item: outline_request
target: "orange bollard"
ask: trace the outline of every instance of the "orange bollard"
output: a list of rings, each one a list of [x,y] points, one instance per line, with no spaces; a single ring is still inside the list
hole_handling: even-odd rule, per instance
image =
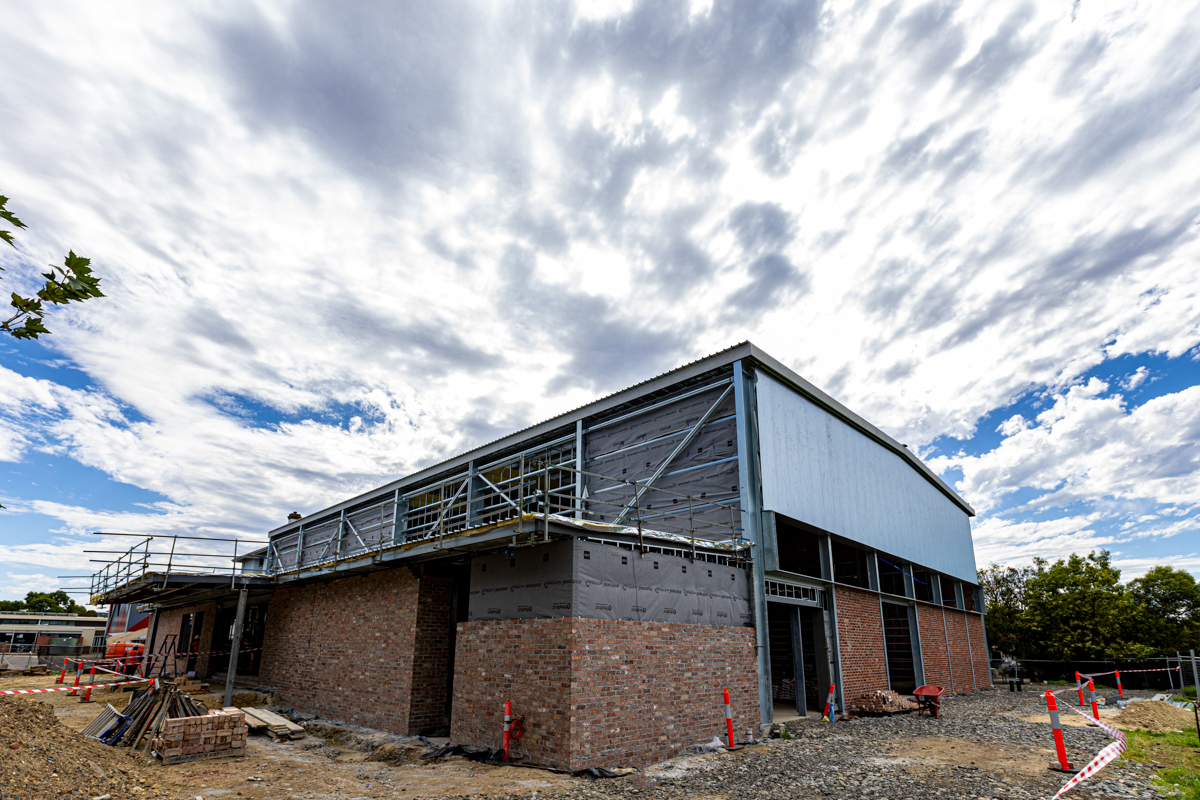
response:
[[[504,723],[502,739],[503,760],[508,761],[509,758],[511,720],[511,699],[505,700],[504,713]]]
[[[823,719],[832,722],[835,721],[831,715],[831,710],[835,695],[835,684],[831,683],[828,693],[827,700],[824,710]]]
[[[734,738],[734,731],[729,690],[725,688],[724,695],[725,714],[727,733],[727,741],[728,747],[732,749],[735,745]]]
[[[65,676],[67,669],[69,661],[69,657],[64,657],[63,668],[59,678],[56,680],[56,684],[63,684],[65,681]]]
[[[1123,700],[1124,698],[1123,691],[1119,669],[1115,673],[1116,682],[1119,695]]]
[[[1089,697],[1093,714],[1093,718],[1098,721],[1099,720],[1098,707],[1095,695],[1094,681],[1089,678],[1088,683]]]
[[[1079,705],[1082,709],[1085,705],[1083,693],[1083,685],[1082,678],[1079,672],[1077,670],[1075,673],[1079,698]]]
[[[1055,695],[1047,689],[1045,696],[1052,725],[1053,733],[1058,761],[1058,765],[1051,763],[1047,769],[1063,772],[1075,773],[1079,772],[1072,767],[1067,757]]]
[[[82,668],[82,660],[78,665],[74,684],[69,696],[77,696],[77,690],[82,674],[83,666]]]

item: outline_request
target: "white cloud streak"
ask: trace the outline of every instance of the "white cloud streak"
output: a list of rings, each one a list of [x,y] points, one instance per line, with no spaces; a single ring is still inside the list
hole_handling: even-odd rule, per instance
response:
[[[145,512],[109,512],[23,496],[4,500],[20,513],[49,513],[72,532],[115,524],[131,530],[260,536],[292,510],[310,511],[743,338],[750,338],[916,449],[943,435],[969,439],[982,416],[1046,386],[1054,406],[1035,420],[1009,420],[993,453],[935,458],[938,469],[963,469],[962,492],[981,509],[996,509],[1021,488],[1036,492],[1024,516],[980,519],[981,553],[1053,554],[1112,542],[1095,514],[1119,521],[1200,504],[1194,468],[1198,399],[1194,387],[1129,409],[1118,395],[1077,379],[1109,357],[1150,352],[1179,357],[1200,342],[1197,193],[1197,4],[1089,2],[1079,7],[977,1],[951,5],[908,3],[591,3],[350,7],[325,2],[141,9],[135,14],[70,3],[15,6],[0,37],[3,189],[28,224],[19,253],[0,254],[15,289],[21,268],[58,260],[69,246],[94,258],[109,298],[53,315],[53,347],[91,379],[86,389],[0,372],[0,460],[18,464],[35,452],[60,453],[168,499]],[[1087,506],[1049,523],[1031,513],[1073,503]],[[1156,518],[1125,531],[1165,536],[1172,526]],[[0,552],[36,564],[60,551]]]

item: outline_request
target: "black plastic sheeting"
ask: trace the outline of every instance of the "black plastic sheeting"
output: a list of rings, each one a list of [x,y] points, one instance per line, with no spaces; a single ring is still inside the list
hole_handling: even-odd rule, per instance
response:
[[[743,569],[652,553],[642,554],[614,546],[572,539],[517,550],[512,555],[496,554],[478,557],[472,560],[468,620],[563,618],[619,619],[724,626],[751,626],[749,574]]]
[[[671,461],[652,486],[643,493],[639,506],[644,523],[664,511],[680,516],[662,518],[654,527],[678,533],[690,533],[689,517],[696,519],[696,537],[711,540],[732,539],[731,527],[740,524],[736,511],[732,516],[728,508],[709,506],[706,501],[736,503],[739,495],[736,424],[733,392],[728,393],[685,449]],[[635,489],[618,481],[645,481],[652,476],[713,406],[729,386],[724,385],[586,434],[587,470],[612,479],[585,477],[587,519],[604,522],[613,521],[633,498]],[[660,489],[695,497],[690,515],[686,499],[655,490]],[[625,515],[625,522],[633,522],[633,511]]]

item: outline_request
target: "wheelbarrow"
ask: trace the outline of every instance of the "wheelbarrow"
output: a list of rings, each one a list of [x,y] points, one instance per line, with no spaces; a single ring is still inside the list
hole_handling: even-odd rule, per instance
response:
[[[918,705],[918,713],[923,716],[926,711],[930,712],[934,718],[938,718],[940,709],[940,700],[944,691],[943,687],[928,685],[917,687],[914,691],[914,697]]]

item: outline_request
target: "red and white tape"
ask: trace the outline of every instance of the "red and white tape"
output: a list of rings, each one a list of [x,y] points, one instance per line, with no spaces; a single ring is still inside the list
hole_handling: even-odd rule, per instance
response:
[[[88,688],[89,684],[85,684],[81,686],[67,686],[48,688],[30,689],[8,690],[0,691],[0,696],[27,694],[46,693],[77,690]],[[93,686],[102,688],[137,683],[143,683],[150,682],[151,679],[141,679],[137,680],[92,684]]]
[[[1067,708],[1097,725],[1116,740],[1103,748],[1091,762],[1081,769],[1079,773],[1073,776],[1053,797],[1058,798],[1093,775],[1124,752],[1127,747],[1127,742],[1124,733],[1119,730],[1068,705]]]
[[[158,659],[179,660],[208,655],[226,655],[231,651],[207,651],[195,653],[183,651],[173,652],[145,653],[137,655],[98,659],[77,659],[67,657],[66,661],[79,664],[120,663],[133,663],[148,659],[152,661]],[[264,648],[260,647],[240,650],[239,653],[255,652]]]

